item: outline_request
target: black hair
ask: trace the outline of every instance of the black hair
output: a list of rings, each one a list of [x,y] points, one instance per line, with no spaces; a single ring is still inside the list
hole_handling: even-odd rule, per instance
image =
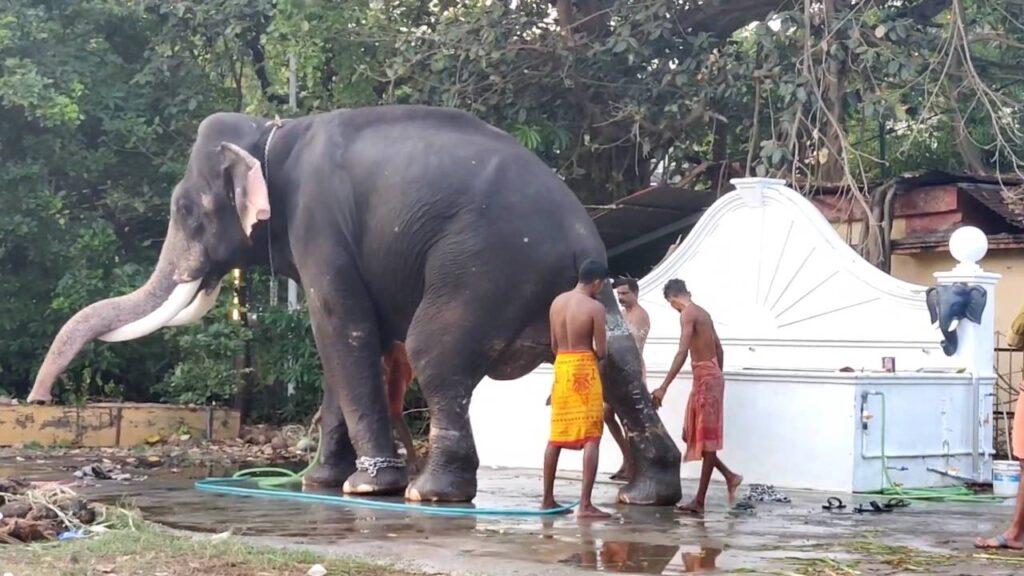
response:
[[[638,281],[636,279],[627,277],[618,277],[613,282],[613,288],[617,288],[621,286],[627,286],[630,291],[634,294],[638,295],[639,291]]]
[[[607,267],[602,263],[592,259],[588,259],[580,266],[578,278],[581,284],[590,284],[596,281],[607,279],[608,274]]]
[[[689,296],[690,294],[684,281],[680,279],[675,278],[667,281],[663,289],[663,294],[666,299],[682,296]]]

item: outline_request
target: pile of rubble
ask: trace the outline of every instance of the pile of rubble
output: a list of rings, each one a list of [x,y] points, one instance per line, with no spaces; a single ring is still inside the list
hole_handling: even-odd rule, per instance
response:
[[[45,483],[23,481],[15,479],[0,479],[0,543],[14,544],[74,537],[84,534],[85,528],[97,522],[97,510],[93,505],[62,484],[49,482]]]

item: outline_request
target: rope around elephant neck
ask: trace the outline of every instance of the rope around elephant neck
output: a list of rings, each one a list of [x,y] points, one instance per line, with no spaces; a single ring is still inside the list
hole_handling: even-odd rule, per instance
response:
[[[271,143],[276,132],[279,128],[283,127],[284,123],[276,114],[274,120],[267,122],[265,126],[272,126],[264,147],[264,154],[262,167],[266,186],[269,194],[270,179],[269,172],[270,157],[269,156]],[[268,256],[271,280],[275,278],[272,248],[271,233],[271,225],[267,221],[267,232]]]

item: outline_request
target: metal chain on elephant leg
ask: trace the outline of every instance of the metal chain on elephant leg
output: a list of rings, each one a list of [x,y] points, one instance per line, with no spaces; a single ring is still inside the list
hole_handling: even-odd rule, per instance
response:
[[[356,460],[356,466],[357,470],[366,472],[371,477],[375,477],[380,469],[389,468],[404,468],[406,465],[404,458],[376,457],[361,457]]]

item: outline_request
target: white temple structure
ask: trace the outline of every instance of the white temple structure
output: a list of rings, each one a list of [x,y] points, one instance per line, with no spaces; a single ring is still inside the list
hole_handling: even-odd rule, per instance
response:
[[[883,443],[891,479],[907,487],[939,486],[954,482],[953,477],[988,478],[992,460],[993,336],[994,286],[1000,276],[984,272],[977,264],[987,252],[985,236],[970,228],[959,230],[951,241],[951,252],[961,262],[952,272],[936,274],[937,283],[965,282],[984,285],[990,294],[981,326],[965,320],[957,327],[960,345],[953,358],[943,355],[940,332],[931,325],[925,302],[926,287],[905,283],[878,270],[852,251],[813,204],[777,179],[734,179],[735,188],[709,208],[680,247],[640,282],[640,303],[651,315],[652,327],[644,355],[650,390],[660,384],[677,349],[680,332],[678,315],[661,297],[664,282],[675,277],[685,279],[695,301],[710,312],[725,347],[725,447],[720,456],[749,482],[769,483],[784,487],[844,491],[873,491],[883,485]],[[482,466],[541,468],[550,415],[545,403],[553,379],[551,366],[545,365],[515,382],[482,381],[474,394],[470,414]],[[660,414],[671,435],[679,441],[691,376],[687,366],[672,386]],[[616,471],[621,461],[615,442],[606,433],[602,446],[600,471]],[[580,454],[563,451],[562,469],[581,469]],[[682,477],[696,478],[700,463],[683,463]],[[896,372],[883,372],[883,357],[894,357]]]

